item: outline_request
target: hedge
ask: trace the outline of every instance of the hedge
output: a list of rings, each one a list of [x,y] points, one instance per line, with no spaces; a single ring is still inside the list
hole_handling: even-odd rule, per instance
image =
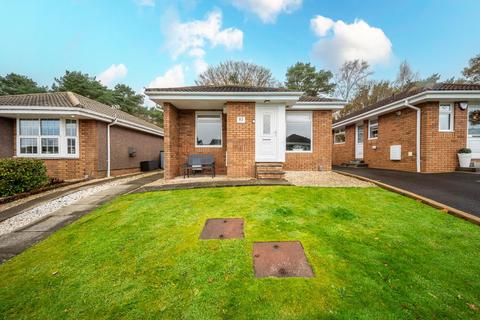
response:
[[[28,191],[43,186],[48,183],[49,180],[47,175],[46,168],[43,161],[39,159],[17,158],[4,158],[0,160],[0,197],[8,196]]]

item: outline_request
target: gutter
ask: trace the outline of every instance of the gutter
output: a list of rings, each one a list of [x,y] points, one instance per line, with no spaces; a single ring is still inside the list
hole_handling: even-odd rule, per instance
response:
[[[110,178],[111,174],[111,150],[110,131],[110,127],[117,124],[117,117],[115,117],[115,118],[112,122],[107,125],[107,178]]]
[[[417,115],[416,120],[416,171],[420,173],[421,171],[421,160],[420,156],[421,150],[421,132],[420,134],[421,126],[421,109],[410,104],[409,104],[408,100],[405,100],[404,105],[404,106],[412,109],[415,110]]]

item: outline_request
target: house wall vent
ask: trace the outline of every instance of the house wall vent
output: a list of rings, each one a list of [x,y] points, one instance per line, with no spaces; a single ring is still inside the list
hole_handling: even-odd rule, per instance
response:
[[[390,160],[397,161],[401,160],[401,145],[391,145],[390,148]]]

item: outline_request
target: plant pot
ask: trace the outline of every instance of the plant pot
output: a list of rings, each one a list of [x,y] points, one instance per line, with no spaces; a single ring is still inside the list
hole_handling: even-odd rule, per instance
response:
[[[466,168],[470,167],[471,160],[472,156],[470,153],[458,153],[459,166],[462,168]]]

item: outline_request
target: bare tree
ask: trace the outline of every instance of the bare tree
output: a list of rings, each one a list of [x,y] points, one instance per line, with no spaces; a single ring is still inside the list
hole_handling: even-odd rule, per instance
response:
[[[278,86],[278,82],[274,79],[270,70],[262,66],[242,61],[225,61],[216,66],[209,66],[207,70],[198,76],[198,79],[195,81],[197,85],[238,85],[247,86],[270,87]]]
[[[372,73],[369,64],[365,61],[356,59],[358,60],[346,61],[340,68],[335,77],[337,86],[337,95],[341,96],[345,101],[349,101],[355,94],[359,87],[364,84]]]
[[[419,80],[419,76],[418,72],[414,72],[410,66],[407,60],[402,61],[402,62],[399,67],[399,71],[397,75],[395,82],[394,80],[394,85],[398,90],[399,91],[403,91],[408,90],[414,87]]]

